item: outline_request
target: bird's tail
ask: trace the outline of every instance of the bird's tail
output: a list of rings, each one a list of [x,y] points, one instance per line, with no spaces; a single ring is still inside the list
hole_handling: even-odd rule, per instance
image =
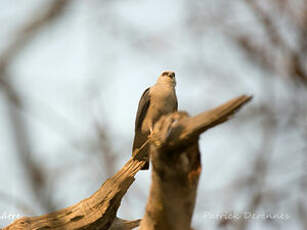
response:
[[[134,156],[136,154],[137,150],[141,148],[148,139],[145,135],[137,133],[136,133],[134,138],[132,152],[132,156]],[[145,150],[146,154],[144,156],[146,159],[147,157],[145,165],[140,169],[143,170],[148,170],[149,168],[149,147],[148,145],[144,147],[146,148]]]

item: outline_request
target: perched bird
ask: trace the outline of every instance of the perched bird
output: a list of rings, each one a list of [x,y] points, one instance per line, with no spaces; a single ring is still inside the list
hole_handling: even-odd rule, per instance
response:
[[[134,155],[136,149],[140,148],[146,141],[148,137],[152,132],[155,122],[157,122],[161,116],[170,113],[177,111],[178,105],[175,89],[176,84],[175,73],[171,71],[163,71],[159,77],[155,85],[145,90],[139,102],[135,123],[135,135],[133,144],[132,153]],[[142,170],[147,170],[149,167],[149,154],[148,159]],[[146,151],[149,152],[149,149]]]

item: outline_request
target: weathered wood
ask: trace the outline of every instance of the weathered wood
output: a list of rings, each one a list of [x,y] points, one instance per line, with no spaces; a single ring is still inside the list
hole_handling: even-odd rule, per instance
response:
[[[152,138],[153,144],[151,146],[152,172],[152,181],[149,199],[146,208],[146,213],[141,223],[140,230],[186,230],[190,229],[191,222],[194,208],[198,181],[201,170],[200,155],[198,145],[198,138],[185,145],[180,145],[180,147],[173,146],[171,147],[167,145],[170,130],[165,127],[170,127],[175,123],[186,118],[187,113],[177,113],[163,118],[155,128]]]
[[[139,151],[138,156],[129,160],[122,169],[117,172],[114,176],[110,178],[101,186],[99,190],[90,197],[72,206],[46,215],[35,217],[22,217],[3,229],[4,230],[18,230],[25,229],[42,230],[53,229],[57,230],[78,229],[89,229],[87,230],[95,229],[104,230],[109,229],[115,219],[117,211],[120,205],[122,198],[130,186],[134,181],[134,177],[138,171],[142,168],[145,163],[142,159],[145,153],[141,151],[149,144],[148,140]],[[139,221],[137,222],[122,221],[120,226],[118,221],[113,225],[113,229],[131,229],[137,226]],[[118,228],[123,226],[126,228]]]
[[[201,171],[201,163],[198,143],[199,135],[206,130],[227,120],[233,113],[252,98],[244,95],[228,102],[214,109],[194,117],[188,117],[187,113],[179,112],[162,117],[155,126],[151,139],[152,145],[151,145],[152,173],[152,181],[149,199],[147,203],[145,216],[141,222],[140,230],[187,230],[191,229],[191,222],[195,204],[198,182]]]
[[[147,204],[145,216],[141,223],[141,230],[164,229],[189,230],[194,208],[198,181],[201,170],[200,157],[198,146],[198,139],[200,134],[206,130],[225,121],[236,111],[243,105],[249,101],[251,97],[243,95],[228,102],[214,109],[194,117],[188,117],[187,113],[181,112],[162,117],[160,121],[156,124],[152,135],[130,160],[112,177],[107,180],[93,195],[70,207],[38,217],[24,217],[17,220],[2,230],[10,230],[27,229],[42,230],[53,229],[57,230],[94,229],[104,230],[108,229],[115,230],[122,230],[131,229],[137,226],[140,221],[125,221],[115,217],[121,202],[122,198],[130,186],[134,181],[134,177],[139,170],[144,166],[147,146],[151,145],[152,165],[153,165],[152,182],[150,194]]]

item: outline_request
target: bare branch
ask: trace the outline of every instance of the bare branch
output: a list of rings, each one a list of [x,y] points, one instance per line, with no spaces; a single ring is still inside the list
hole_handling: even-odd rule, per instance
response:
[[[16,34],[16,39],[12,41],[0,56],[0,76],[5,70],[7,65],[9,65],[15,57],[28,43],[40,30],[42,28],[48,24],[52,22],[62,14],[65,7],[69,2],[71,0],[54,0],[46,12],[37,17],[32,19],[29,23],[24,25],[21,30]]]
[[[187,113],[181,112],[162,117],[160,121],[155,125],[153,135],[145,142],[141,148],[136,150],[135,156],[128,161],[114,176],[110,178],[90,197],[70,207],[45,215],[37,217],[24,217],[15,221],[3,230],[20,229],[109,229],[112,224],[120,229],[126,229],[113,222],[117,220],[116,215],[122,199],[130,186],[134,181],[134,177],[139,170],[143,167],[146,162],[146,150],[151,143],[151,149],[153,169],[151,193],[147,205],[146,213],[141,225],[141,229],[174,229],[178,230],[183,229],[190,229],[191,220],[194,208],[198,180],[201,170],[198,142],[199,135],[206,130],[225,121],[241,107],[252,98],[248,96],[241,96],[230,101],[212,110],[188,119]],[[119,221],[127,226],[137,226],[140,221],[127,222],[123,221]]]
[[[133,183],[135,174],[141,169],[146,162],[131,158],[124,166],[122,169],[117,172],[114,176],[110,178],[101,186],[99,190],[90,197],[70,207],[45,215],[37,217],[24,217],[17,220],[2,230],[19,229],[58,229],[56,230],[65,229],[108,229],[112,224],[116,216],[117,209],[119,208],[122,198],[132,183]],[[149,144],[148,140],[139,151],[139,157],[146,155],[143,150]],[[118,226],[116,223],[114,227]]]
[[[9,44],[0,56],[0,84],[6,96],[6,100],[9,114],[8,117],[12,127],[16,147],[26,171],[26,174],[29,180],[32,191],[42,207],[46,211],[54,210],[53,204],[47,199],[43,195],[41,192],[43,188],[43,172],[42,168],[35,164],[32,158],[29,154],[31,154],[30,143],[28,135],[27,127],[23,118],[16,108],[23,108],[23,104],[21,98],[20,98],[16,89],[11,83],[7,71],[7,67],[11,64],[13,60],[41,29],[48,24],[51,23],[62,14],[65,7],[68,4],[69,0],[54,0],[47,10],[24,25],[17,34],[15,39]]]
[[[224,122],[242,106],[252,99],[251,97],[243,95],[228,102],[216,108],[193,117],[189,118],[187,113],[181,112],[162,117],[155,127],[152,135],[151,156],[153,168],[152,175],[152,182],[149,199],[147,203],[145,215],[141,223],[140,230],[184,230],[191,229],[191,222],[194,209],[198,182],[201,171],[201,159],[198,144],[199,135],[206,130]]]

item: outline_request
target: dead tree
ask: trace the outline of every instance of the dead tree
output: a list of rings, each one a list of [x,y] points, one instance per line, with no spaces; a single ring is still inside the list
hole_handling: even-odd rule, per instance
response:
[[[2,230],[32,229],[39,230],[55,229],[57,230],[72,229],[99,229],[104,230],[109,229],[118,230],[131,229],[136,227],[140,224],[140,230],[187,230],[191,229],[191,221],[195,204],[198,182],[201,171],[200,152],[199,153],[198,142],[199,136],[206,130],[224,122],[240,108],[249,101],[252,100],[250,96],[243,95],[235,98],[216,108],[202,113],[194,117],[189,117],[187,113],[183,112],[178,112],[162,117],[155,126],[153,133],[141,148],[137,150],[137,154],[126,163],[115,175],[110,178],[91,196],[70,207],[41,216],[35,217],[24,217],[17,220]],[[145,165],[145,156],[148,145],[150,145],[150,151],[152,162],[152,183],[149,197],[147,202],[145,214],[143,220],[127,221],[117,218],[116,214],[121,202],[121,200],[134,180],[134,176]]]

